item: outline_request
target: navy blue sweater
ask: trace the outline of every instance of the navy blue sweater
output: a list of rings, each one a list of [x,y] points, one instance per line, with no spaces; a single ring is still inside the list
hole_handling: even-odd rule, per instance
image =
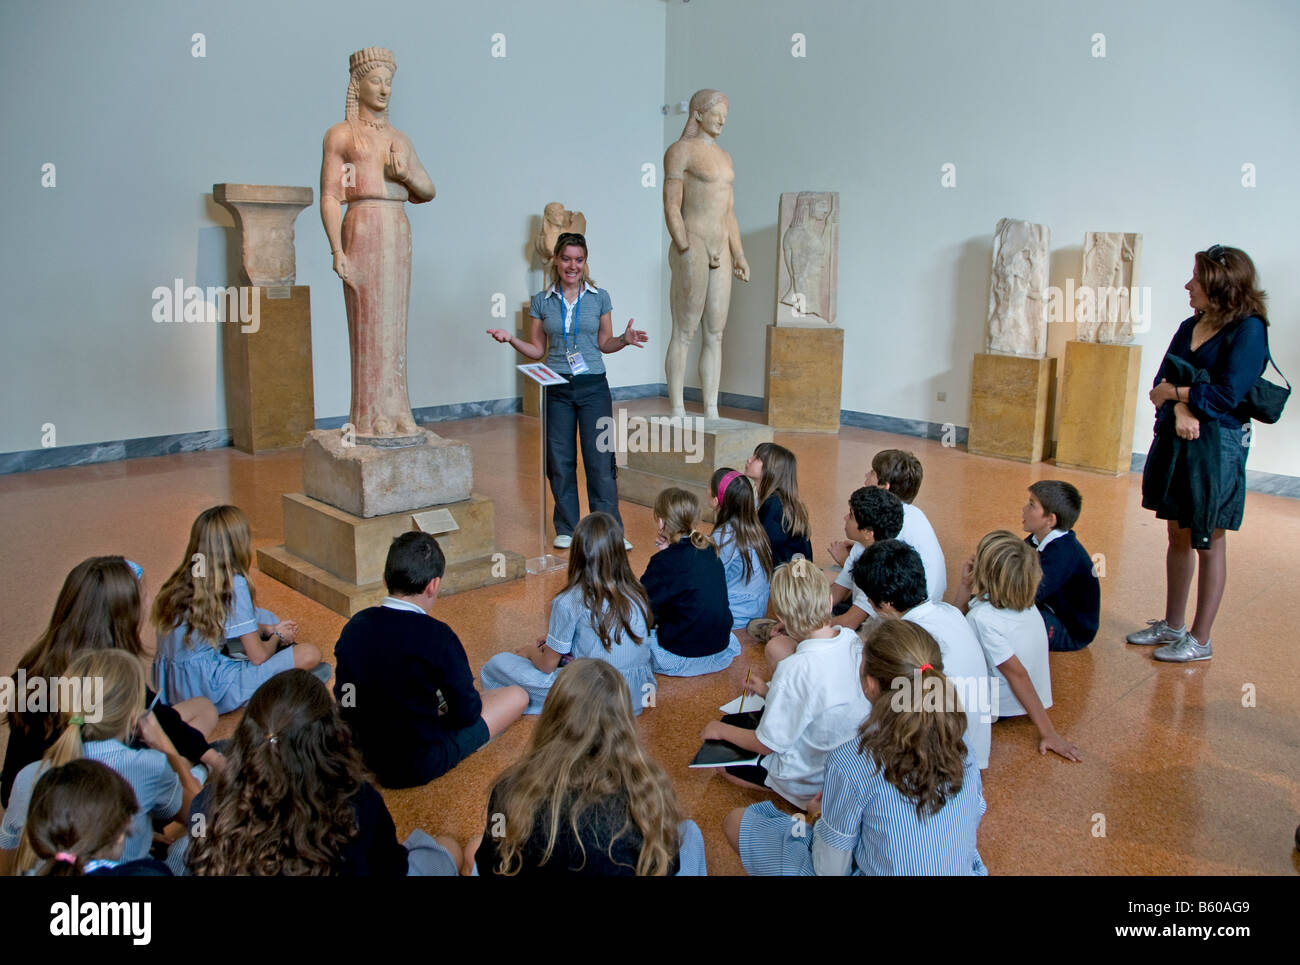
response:
[[[453,732],[474,724],[482,713],[482,703],[462,644],[448,625],[426,614],[384,607],[372,607],[355,614],[344,627],[335,649],[336,667],[335,695],[339,698],[341,716],[350,726],[367,766],[385,787],[398,788],[422,785],[445,771]],[[448,712],[439,717],[439,690],[447,702]]]
[[[1083,644],[1091,643],[1098,632],[1100,604],[1100,586],[1098,578],[1093,571],[1093,560],[1078,540],[1072,529],[1063,535],[1052,540],[1039,554],[1043,575],[1036,597],[1036,604],[1041,608],[1049,609],[1059,618],[1074,641]],[[1033,537],[1027,537],[1025,541],[1034,546]]]
[[[717,552],[710,548],[698,549],[686,537],[653,554],[641,581],[650,599],[659,645],[670,652],[685,657],[709,656],[721,652],[729,645],[732,621],[727,592],[725,570]]]
[[[1267,333],[1263,321],[1254,315],[1226,325],[1193,352],[1191,348],[1192,332],[1199,316],[1192,316],[1181,323],[1168,348],[1168,353],[1210,374],[1210,382],[1191,386],[1189,407],[1198,418],[1216,420],[1226,428],[1236,431],[1250,420],[1238,411],[1251,387],[1263,373],[1267,363]],[[1164,379],[1175,385],[1183,385],[1167,363],[1162,363],[1153,385]],[[1157,418],[1157,426],[1165,419],[1171,417],[1175,402],[1165,402]]]
[[[812,548],[810,540],[806,537],[794,537],[783,528],[783,509],[779,497],[774,494],[768,497],[760,507],[758,513],[760,522],[768,536],[772,551],[774,567],[791,560],[797,554],[801,554],[811,562],[812,558]]]

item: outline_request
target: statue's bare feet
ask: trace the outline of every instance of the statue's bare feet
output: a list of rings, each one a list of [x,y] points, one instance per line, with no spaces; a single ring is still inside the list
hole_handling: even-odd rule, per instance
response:
[[[411,414],[397,417],[396,432],[399,435],[413,435],[417,434],[419,430]]]
[[[373,435],[378,436],[385,436],[393,434],[393,429],[392,422],[387,418],[382,416],[375,419],[373,426]]]
[[[719,419],[719,414],[717,406],[711,406],[705,408],[705,419]]]
[[[670,417],[677,418],[684,417],[686,413],[684,407],[685,406],[674,406],[671,410]]]
[[[369,437],[375,435],[373,426],[368,423],[358,421],[355,426],[355,435],[365,437]]]

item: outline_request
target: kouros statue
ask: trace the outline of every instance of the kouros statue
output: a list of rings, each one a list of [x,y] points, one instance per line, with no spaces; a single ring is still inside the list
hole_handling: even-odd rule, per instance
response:
[[[391,51],[372,46],[352,53],[344,122],[332,126],[324,137],[320,197],[321,218],[333,252],[333,268],[343,281],[351,354],[351,419],[358,443],[385,445],[414,444],[424,439],[412,416],[407,386],[406,344],[411,265],[410,227],[404,209],[405,202],[422,203],[434,199],[435,188],[406,135],[390,125],[388,111],[395,61]],[[347,203],[346,218],[341,215],[341,205]]]
[[[721,341],[728,313],[732,276],[748,282],[749,276],[733,205],[734,168],[730,156],[715,143],[727,118],[729,103],[723,92],[705,89],[691,97],[689,118],[679,140],[669,147],[664,158],[664,204],[667,227],[672,240],[668,257],[671,274],[670,294],[673,329],[666,357],[667,382],[672,415],[684,415],[684,377],[688,351],[702,320],[704,331],[699,367],[706,418],[716,418],[721,364]]]

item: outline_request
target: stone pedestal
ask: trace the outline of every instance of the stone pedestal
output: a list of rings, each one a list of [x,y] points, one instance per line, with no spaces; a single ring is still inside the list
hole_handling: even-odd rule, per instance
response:
[[[772,426],[722,418],[706,419],[696,413],[674,418],[667,416],[626,416],[625,410],[618,410],[616,426],[620,448],[626,446],[627,464],[618,468],[619,498],[650,507],[664,488],[677,487],[693,492],[699,499],[704,520],[713,521],[708,488],[713,472],[719,467],[728,466],[741,471],[758,444],[774,440]]]
[[[1065,349],[1061,395],[1061,417],[1056,450],[1056,465],[1120,475],[1130,472],[1135,413],[1138,401],[1141,355],[1141,346],[1068,341]]]
[[[472,452],[466,443],[444,438],[429,430],[421,430],[426,440],[424,445],[396,448],[352,444],[343,430],[317,430],[308,434],[304,443],[303,484],[306,495],[357,516],[367,518],[469,499],[472,488]]]
[[[294,241],[294,221],[301,210],[314,202],[313,188],[303,187],[219,183],[213,185],[213,200],[231,212],[241,236],[242,265],[247,282],[255,286],[273,286],[294,285],[296,271]]]
[[[416,528],[413,518],[438,509],[442,532],[434,532],[447,563],[440,590],[442,596],[518,578],[524,575],[524,559],[520,554],[495,550],[494,509],[492,501],[476,493],[463,501],[362,518],[298,493],[283,495],[286,544],[258,551],[258,569],[345,617],[377,604],[387,595],[382,572],[392,538]]]
[[[540,407],[541,387],[537,382],[517,370],[516,376],[522,402],[522,414],[533,417],[540,417]],[[529,313],[531,302],[525,302],[521,310],[516,334],[522,340],[526,342],[531,334],[532,320]]]
[[[236,448],[251,454],[301,445],[304,436],[315,428],[309,286],[254,288],[242,307],[252,307],[252,320],[242,323],[236,298],[227,297],[222,308],[221,330],[227,421]]]
[[[767,326],[767,370],[764,394],[764,421],[774,429],[838,433],[840,426],[842,369],[844,334],[843,329],[822,325],[818,327],[780,326]]]
[[[968,452],[1033,463],[1042,460],[1052,419],[1056,360],[1052,358],[1035,359],[1018,356],[979,353],[974,356],[968,446]]]

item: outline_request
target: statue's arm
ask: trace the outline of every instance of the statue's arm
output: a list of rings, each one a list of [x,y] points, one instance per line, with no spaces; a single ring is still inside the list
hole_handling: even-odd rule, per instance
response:
[[[346,259],[343,252],[341,236],[342,213],[341,202],[346,196],[346,190],[343,184],[343,157],[336,132],[327,133],[323,143],[320,188],[320,215],[331,248],[334,270],[346,281]]]
[[[749,280],[749,267],[744,255],[741,238],[734,210],[734,193],[728,196],[728,205],[725,217],[725,225],[728,235],[735,276],[744,282]]]
[[[688,157],[687,148],[679,140],[669,148],[664,157],[664,179],[663,195],[666,225],[672,241],[680,252],[688,251],[690,244],[690,237],[683,220],[682,209],[684,193],[683,178]]]
[[[410,199],[412,203],[423,203],[433,200],[436,195],[436,190],[431,178],[421,163],[408,137],[403,133],[401,137],[406,153],[406,171],[403,181],[411,195]]]

